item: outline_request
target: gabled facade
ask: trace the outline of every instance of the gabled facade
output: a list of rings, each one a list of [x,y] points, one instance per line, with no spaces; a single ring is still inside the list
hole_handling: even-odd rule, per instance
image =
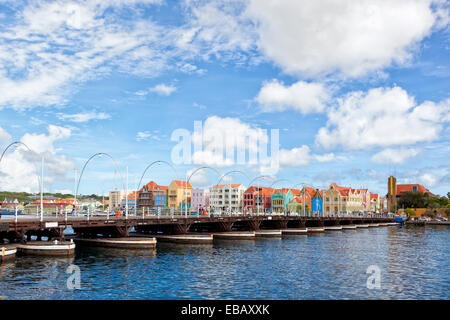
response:
[[[275,190],[271,197],[271,212],[276,213],[282,213],[287,211],[288,209],[288,205],[293,199],[294,201],[294,196],[292,191],[293,190],[284,188],[285,189],[281,189]]]
[[[312,205],[312,209],[311,211],[313,215],[323,215],[323,191],[317,189],[314,194],[311,201]]]
[[[155,208],[166,208],[166,195],[168,187],[159,185],[153,181],[151,181],[141,188],[138,192],[138,208],[142,210],[147,210],[145,211],[151,210]]]
[[[191,194],[192,186],[190,183],[186,183],[185,181],[173,180],[168,187],[167,194],[168,199],[167,200],[168,208],[177,210],[181,210],[183,201],[187,198],[191,198]]]
[[[244,192],[243,196],[243,200],[244,212],[249,213],[247,214],[258,213],[269,212],[271,207],[271,197],[273,193],[274,189],[272,188],[255,186],[251,186]]]

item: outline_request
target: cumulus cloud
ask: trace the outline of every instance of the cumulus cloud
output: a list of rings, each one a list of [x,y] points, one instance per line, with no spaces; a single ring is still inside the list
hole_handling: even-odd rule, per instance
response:
[[[58,155],[55,145],[59,140],[67,139],[71,134],[70,129],[51,125],[47,127],[48,134],[27,133],[21,138],[21,142],[27,145],[31,150],[29,150],[23,146],[19,146],[12,150],[7,152],[0,166],[0,172],[2,179],[0,188],[3,190],[14,191],[35,192],[39,192],[39,180],[41,160],[43,156],[45,160],[45,167],[44,190],[49,190],[48,186],[58,180],[64,179],[68,171],[74,167],[73,161],[65,155]]]
[[[407,160],[414,157],[420,153],[419,149],[411,148],[398,148],[400,149],[387,148],[375,154],[371,158],[371,160],[376,163],[383,164],[403,164]]]
[[[316,77],[336,72],[352,77],[365,75],[369,72],[386,67],[394,63],[402,64],[410,60],[415,45],[431,33],[433,26],[443,27],[446,20],[441,18],[443,14],[442,4],[432,0],[415,1],[411,0],[368,0],[356,1],[350,0],[336,1],[332,0],[298,1],[282,0],[278,1],[260,0],[251,0],[247,9],[248,16],[256,22],[259,38],[258,44],[263,53],[289,73]]]
[[[328,110],[328,120],[326,126],[319,129],[315,142],[327,149],[333,149],[341,146],[347,149],[363,149],[373,147],[384,147],[409,145],[421,142],[429,142],[438,138],[443,126],[442,123],[449,121],[450,99],[445,100],[438,103],[427,101],[419,105],[415,101],[414,97],[408,95],[406,91],[399,87],[379,88],[372,89],[367,92],[352,92],[339,99],[337,106]]]
[[[71,121],[71,122],[80,123],[87,122],[91,120],[104,120],[109,119],[112,117],[108,114],[103,112],[97,112],[93,111],[91,112],[86,112],[74,114],[58,114],[58,118],[62,120]]]
[[[275,79],[265,83],[256,97],[256,101],[260,104],[262,111],[267,112],[283,111],[288,109],[292,109],[305,114],[315,112],[321,112],[323,111],[330,96],[329,90],[322,84],[318,83],[310,83],[302,81],[299,81],[289,86],[286,86],[281,82]]]
[[[1,127],[0,128],[0,142],[7,142],[11,139],[11,135],[5,130]]]
[[[240,119],[227,117],[223,118],[216,116],[211,116],[204,121],[202,132],[194,132],[192,135],[192,140],[194,144],[202,146],[201,150],[197,150],[193,153],[192,160],[194,164],[222,167],[232,166],[238,162],[245,163],[245,159],[238,159],[239,152],[247,156],[250,162],[251,154],[255,156],[254,161],[257,161],[257,157],[261,146],[268,143],[268,138],[267,131],[257,127],[241,121]]]
[[[158,94],[159,95],[168,96],[178,89],[174,86],[162,84],[159,84],[154,87],[149,89],[150,92],[154,92]]]
[[[290,167],[305,166],[309,164],[314,161],[324,162],[328,162],[335,159],[334,153],[330,153],[321,155],[316,154],[312,154],[310,148],[306,145],[300,146],[302,147],[294,148],[289,150],[281,149],[279,153],[279,161],[280,167]]]
[[[436,182],[438,182],[438,178],[433,175],[429,173],[425,173],[421,175],[420,174],[419,181],[426,186],[432,187],[436,185]]]

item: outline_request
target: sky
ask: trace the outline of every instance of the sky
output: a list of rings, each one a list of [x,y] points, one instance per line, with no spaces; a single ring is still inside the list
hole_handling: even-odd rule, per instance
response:
[[[44,158],[44,191],[73,193],[78,175],[84,170],[77,189],[80,194],[102,194],[116,188],[125,189],[128,166],[128,190],[136,188],[146,168],[155,161],[163,161],[149,167],[142,179],[142,184],[152,180],[164,186],[192,174],[191,181],[194,187],[207,187],[221,180],[247,185],[256,177],[265,175],[251,184],[278,187],[299,187],[302,183],[323,189],[333,182],[355,188],[367,188],[374,193],[386,194],[388,175],[394,175],[399,183],[421,183],[435,194],[446,195],[450,190],[450,63],[449,2],[440,0],[333,0],[299,1],[239,0],[220,1],[186,0],[182,1],[150,0],[20,1],[0,0],[0,147],[2,151],[14,141],[24,143],[8,148],[0,165],[0,190],[39,192],[38,175]],[[188,137],[193,144],[188,158],[176,159],[177,146]],[[244,151],[247,158],[240,162],[237,155],[225,156],[221,151],[225,147]],[[194,133],[199,122],[203,134]],[[106,153],[101,157],[88,158],[97,153]],[[194,171],[203,165],[212,168]],[[258,155],[252,161],[249,153]]]

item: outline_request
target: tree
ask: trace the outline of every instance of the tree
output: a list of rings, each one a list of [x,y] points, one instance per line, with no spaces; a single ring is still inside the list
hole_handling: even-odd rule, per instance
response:
[[[409,217],[415,217],[416,215],[415,211],[412,209],[408,208],[404,210],[404,213]]]
[[[400,198],[398,202],[398,206],[399,208],[403,207],[410,208],[426,208],[428,204],[428,196],[426,193],[425,195],[419,192],[415,192],[410,191],[406,192],[402,192],[400,196]]]

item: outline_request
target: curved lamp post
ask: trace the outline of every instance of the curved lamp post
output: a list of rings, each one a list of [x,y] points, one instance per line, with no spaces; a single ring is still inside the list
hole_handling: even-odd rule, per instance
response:
[[[85,169],[88,163],[94,158],[98,156],[99,157],[103,156],[104,155],[110,158],[113,162],[116,168],[117,172],[119,172],[120,176],[121,176],[122,184],[124,185],[123,177],[121,173],[118,169],[117,163],[114,158],[110,155],[106,153],[97,153],[93,155],[85,162],[85,163],[80,174],[76,187],[75,196],[74,201],[75,215],[77,214],[76,205],[76,201],[78,193],[79,187],[79,185]],[[129,196],[127,195],[126,195],[127,197]]]
[[[41,173],[42,177],[40,177],[38,173],[37,175],[38,170],[37,166],[34,164],[35,169],[38,182],[38,186],[40,190],[41,198],[40,205],[41,213],[40,220],[42,223],[43,219],[43,178],[44,162],[44,158],[42,155],[42,162]],[[18,146],[23,146],[31,152],[32,151],[25,143],[18,141],[14,141],[5,148],[0,157],[0,165],[3,158],[7,151],[10,147],[20,145]]]
[[[171,169],[172,168],[175,174],[175,176],[177,176],[177,172],[173,165],[165,161],[161,160],[158,160],[151,163],[147,166],[143,172],[136,190],[137,193],[137,190],[140,190],[140,187],[142,183],[142,181],[146,173],[153,165],[158,164],[158,165],[163,163],[164,164],[168,165]],[[136,200],[136,204],[135,208],[137,205],[137,196],[135,196]]]
[[[188,179],[186,174],[185,191],[185,217],[187,217],[187,185],[194,174],[201,170],[208,169],[212,170],[219,175],[220,175],[220,172],[213,168],[208,166],[205,166],[195,169],[190,175]]]
[[[29,150],[27,151],[32,151],[27,145],[22,142],[18,141],[15,141],[10,144],[5,148],[0,157],[0,165],[2,161],[4,156],[9,148],[10,148],[17,145],[23,146]],[[38,185],[40,189],[42,189],[40,175],[36,173],[36,176],[38,180]],[[37,173],[38,171],[38,170],[35,164],[34,164],[36,171]]]

